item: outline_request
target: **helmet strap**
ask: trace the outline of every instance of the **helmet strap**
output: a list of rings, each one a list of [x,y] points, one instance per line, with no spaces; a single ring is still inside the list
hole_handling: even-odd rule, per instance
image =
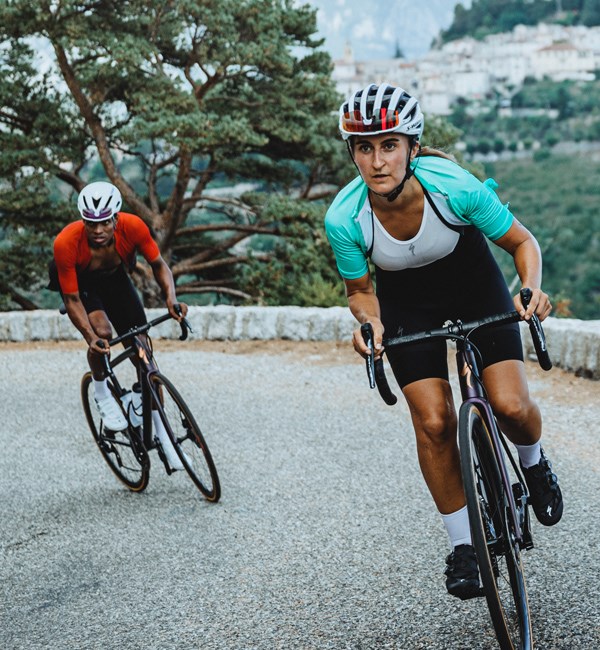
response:
[[[393,190],[385,195],[382,195],[390,202],[392,202],[400,195],[404,188],[405,184],[414,174],[414,172],[410,165],[411,161],[411,153],[415,143],[417,142],[416,138],[411,137],[409,141],[409,150],[407,156],[406,169],[404,178],[400,184]]]

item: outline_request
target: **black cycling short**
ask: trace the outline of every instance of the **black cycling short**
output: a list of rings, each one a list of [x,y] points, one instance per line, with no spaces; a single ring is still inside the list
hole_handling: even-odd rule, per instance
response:
[[[80,298],[87,314],[100,310],[105,312],[118,335],[123,334],[133,327],[145,324],[147,322],[142,302],[123,264],[109,272],[102,271],[82,272],[77,274]],[[49,289],[59,291],[58,274],[54,260],[49,263]]]
[[[455,250],[447,256],[426,266],[398,271],[385,271],[376,267],[376,286],[386,338],[440,327],[448,320],[470,321],[515,309],[505,281],[483,235],[475,227],[465,227]],[[440,378],[448,380],[447,345],[444,339],[433,340],[385,350],[391,366],[401,388],[415,381],[427,378]],[[481,353],[482,369],[502,360],[524,360],[519,327],[517,323],[477,331],[471,339]]]

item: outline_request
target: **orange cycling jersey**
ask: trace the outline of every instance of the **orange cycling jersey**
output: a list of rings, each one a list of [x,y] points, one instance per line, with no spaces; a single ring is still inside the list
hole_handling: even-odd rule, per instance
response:
[[[61,292],[70,294],[78,292],[78,286],[77,273],[85,270],[91,262],[91,254],[83,220],[68,225],[59,233],[54,242],[54,257],[57,268]],[[138,250],[149,263],[157,259],[160,254],[158,247],[151,235],[148,226],[136,215],[119,212],[114,234],[116,251],[129,270],[135,263],[135,255]]]

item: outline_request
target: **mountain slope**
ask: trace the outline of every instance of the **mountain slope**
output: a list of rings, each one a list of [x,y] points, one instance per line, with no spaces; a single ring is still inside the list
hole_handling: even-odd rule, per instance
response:
[[[394,57],[398,46],[406,58],[416,58],[425,54],[442,29],[446,29],[452,24],[455,6],[460,0],[427,0],[427,2],[411,0],[390,0],[386,2],[367,3],[363,0],[308,0],[318,11],[318,23],[320,35],[326,39],[325,46],[334,59],[343,57],[345,44],[351,45],[355,60],[363,60]],[[469,7],[472,0],[461,0],[463,6]]]

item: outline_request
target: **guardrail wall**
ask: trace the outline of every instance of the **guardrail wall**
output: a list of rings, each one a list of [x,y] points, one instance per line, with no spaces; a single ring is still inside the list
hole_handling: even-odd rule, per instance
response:
[[[189,339],[204,340],[262,340],[325,341],[350,340],[352,331],[356,326],[356,322],[346,307],[317,308],[287,307],[252,307],[215,306],[211,307],[190,307],[188,318],[194,330]],[[544,323],[549,352],[555,365],[589,378],[600,379],[600,321],[589,321],[549,318]],[[67,317],[54,310],[0,312],[0,341],[24,342],[28,341],[77,340],[80,336]],[[153,338],[178,338],[180,329],[174,321],[164,323],[153,330]],[[526,355],[534,354],[528,331],[524,332],[523,340]],[[148,319],[164,313],[164,309],[147,309]]]

